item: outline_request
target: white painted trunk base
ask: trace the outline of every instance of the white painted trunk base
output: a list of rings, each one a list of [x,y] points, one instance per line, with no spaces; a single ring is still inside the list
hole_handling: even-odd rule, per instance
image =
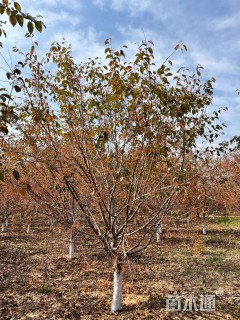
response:
[[[7,228],[9,224],[8,220],[7,218],[5,222],[6,228]]]
[[[119,272],[119,273],[115,271],[114,274],[114,286],[113,295],[112,306],[111,310],[114,312],[116,312],[122,310],[122,272]]]
[[[27,233],[30,233],[31,229],[31,225],[29,224],[28,223],[27,229]]]
[[[5,232],[5,227],[6,227],[5,223],[2,223],[2,232]]]
[[[69,257],[70,259],[74,258],[74,240],[72,236],[70,236],[69,247]]]
[[[205,223],[202,223],[202,234],[205,235],[206,235],[206,227]]]
[[[159,225],[156,231],[156,242],[159,243],[160,243],[160,240],[162,232],[162,227],[163,226]]]

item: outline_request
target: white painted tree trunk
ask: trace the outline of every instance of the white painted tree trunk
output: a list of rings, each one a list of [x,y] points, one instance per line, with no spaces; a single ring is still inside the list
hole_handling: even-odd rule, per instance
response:
[[[188,215],[187,220],[187,224],[190,224],[190,217]]]
[[[159,243],[160,243],[160,240],[162,232],[162,228],[161,224],[157,227],[156,234],[156,242]]]
[[[205,235],[206,235],[206,226],[204,221],[202,224],[202,234]]]
[[[8,227],[9,223],[8,219],[6,219],[5,223],[6,229]]]
[[[28,223],[27,229],[27,233],[30,233],[31,229],[31,225],[29,224]]]
[[[74,240],[71,234],[70,238],[69,247],[69,257],[70,259],[74,258]]]
[[[6,227],[5,223],[2,223],[2,232],[5,232],[5,227]]]
[[[115,271],[114,274],[114,286],[113,295],[112,306],[111,310],[114,312],[118,312],[118,311],[122,310],[122,272],[120,271]]]

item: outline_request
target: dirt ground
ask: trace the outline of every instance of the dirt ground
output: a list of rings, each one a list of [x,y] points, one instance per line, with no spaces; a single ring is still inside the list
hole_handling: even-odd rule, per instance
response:
[[[160,244],[152,243],[146,251],[134,257],[124,265],[123,294],[124,311],[116,315],[110,312],[113,285],[112,262],[108,259],[103,251],[96,248],[92,249],[79,243],[76,244],[76,257],[70,261],[68,257],[67,233],[47,226],[34,225],[31,234],[24,233],[19,229],[12,229],[0,235],[0,320],[55,319],[61,320],[68,319],[105,319],[128,320],[149,319],[240,319],[240,289],[239,284],[240,240],[240,227],[236,226],[216,224],[213,220],[208,227],[208,232],[206,236],[198,234],[193,235],[191,230],[179,229],[166,229],[162,236]],[[211,311],[199,311],[200,301],[208,295],[212,295],[215,302],[215,308]],[[167,295],[171,295],[175,299],[181,299],[180,311],[166,310]],[[186,301],[192,295],[198,311],[192,303],[193,311],[190,311]]]

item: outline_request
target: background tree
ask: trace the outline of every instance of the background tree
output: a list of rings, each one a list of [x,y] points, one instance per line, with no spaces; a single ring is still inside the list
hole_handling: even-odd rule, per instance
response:
[[[240,191],[239,178],[240,170],[239,151],[236,150],[227,155],[224,155],[215,161],[216,168],[215,177],[215,183],[212,183],[211,187],[209,191],[209,197],[211,202],[211,206],[215,208],[218,213],[233,214],[239,211],[240,205],[239,207]]]

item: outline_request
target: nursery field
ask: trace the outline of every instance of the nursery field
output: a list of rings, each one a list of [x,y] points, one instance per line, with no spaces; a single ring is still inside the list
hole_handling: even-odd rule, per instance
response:
[[[68,259],[68,234],[63,230],[42,225],[37,221],[33,225],[31,233],[23,233],[21,228],[10,229],[0,235],[0,320],[55,319],[61,320],[66,319],[129,319],[133,320],[142,319],[239,319],[240,300],[239,271],[240,253],[240,216],[211,219],[206,231],[208,235],[204,236],[190,228],[166,228],[163,233],[159,244],[153,242],[147,250],[133,258],[124,265],[123,280],[123,298],[124,310],[116,315],[110,312],[111,305],[113,281],[112,262],[103,251],[96,247],[85,246],[80,242],[76,241],[76,255],[74,259]],[[200,298],[210,295],[215,303],[211,310],[199,310]],[[166,305],[170,295],[180,300],[180,310],[167,310]],[[192,294],[193,303],[188,302]]]

